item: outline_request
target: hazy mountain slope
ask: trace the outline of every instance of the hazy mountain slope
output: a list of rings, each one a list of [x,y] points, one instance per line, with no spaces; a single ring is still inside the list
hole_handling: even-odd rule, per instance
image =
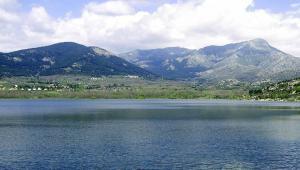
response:
[[[194,51],[189,49],[176,47],[171,47],[169,48],[158,49],[144,50],[136,50],[131,52],[120,54],[119,56],[141,67],[164,77],[171,78],[176,78],[185,77],[188,71],[189,72],[190,70],[183,67],[185,66],[181,64],[180,59]],[[194,68],[193,71],[191,72],[194,72]]]
[[[97,76],[106,75],[128,75],[126,74],[144,76],[153,76],[153,74],[126,61],[118,57],[103,49],[95,47],[88,47],[78,44],[70,42],[65,42],[43,47],[22,50],[9,53],[4,53],[0,54],[0,76],[26,76],[43,75],[66,74],[80,74]]]
[[[266,80],[281,80],[288,79],[300,76],[300,59],[287,54],[269,45],[269,43],[262,39],[254,39],[254,40],[220,46],[210,46],[197,50],[188,50],[184,53],[179,54],[175,52],[171,53],[166,52],[166,49],[158,49],[160,53],[153,55],[149,52],[156,50],[140,50],[133,52],[122,54],[120,56],[140,66],[144,63],[144,68],[157,74],[172,78],[198,78],[204,81],[213,82],[229,79],[235,79],[241,81],[252,82]]]
[[[222,79],[236,79],[242,81],[247,81],[251,82],[271,79],[272,80],[280,80],[289,79],[295,77],[300,76],[300,59],[287,54],[275,48],[270,46],[265,40],[259,39],[254,40],[235,44],[231,44],[230,48],[218,47],[222,49],[220,55],[224,57],[219,61],[213,64],[207,71],[197,74],[203,79],[215,81]]]

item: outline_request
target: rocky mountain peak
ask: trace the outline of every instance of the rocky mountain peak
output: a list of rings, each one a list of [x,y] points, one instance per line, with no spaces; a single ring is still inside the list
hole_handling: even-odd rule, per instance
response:
[[[104,49],[97,47],[90,47],[94,52],[95,53],[98,55],[110,56],[114,55],[114,54]]]
[[[244,44],[250,47],[251,48],[259,49],[264,50],[269,50],[271,47],[269,43],[265,40],[260,38],[258,38],[256,39],[250,40],[243,43]]]

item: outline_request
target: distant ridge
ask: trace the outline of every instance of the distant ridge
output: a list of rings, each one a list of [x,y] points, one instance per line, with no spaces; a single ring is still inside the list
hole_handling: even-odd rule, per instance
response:
[[[195,50],[180,48],[167,48],[161,49],[139,50],[132,51],[127,53],[119,54],[119,56],[145,69],[167,78],[180,79],[198,79],[205,82],[219,82],[225,80],[235,80],[245,82],[270,81],[278,81],[300,77],[300,59],[285,53],[271,46],[266,40],[258,38],[253,40],[229,44],[222,46],[210,46]]]

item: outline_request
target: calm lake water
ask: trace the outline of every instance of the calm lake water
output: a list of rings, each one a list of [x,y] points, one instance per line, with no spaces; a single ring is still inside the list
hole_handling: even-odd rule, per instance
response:
[[[285,103],[217,100],[72,100],[0,100],[0,169],[149,169],[238,169],[300,169],[300,103]]]

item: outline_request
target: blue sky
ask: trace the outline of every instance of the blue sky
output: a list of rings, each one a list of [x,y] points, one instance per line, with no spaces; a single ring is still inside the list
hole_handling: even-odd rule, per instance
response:
[[[36,5],[45,7],[51,16],[59,17],[63,17],[66,13],[71,12],[72,12],[72,16],[79,16],[85,4],[87,4],[90,2],[97,2],[101,3],[106,1],[108,0],[25,0],[21,2],[24,10],[29,10],[33,7],[31,6],[36,6]],[[300,0],[255,0],[255,8],[258,9],[264,9],[269,10],[273,12],[284,12],[288,11],[292,9],[291,5],[299,3],[300,5]],[[151,0],[152,4],[151,5],[147,4],[147,6],[139,6],[137,10],[141,10],[152,11],[156,9],[160,4],[167,3],[175,3],[178,1],[176,0]]]
[[[256,8],[264,9],[268,9],[272,11],[273,12],[285,12],[291,10],[291,5],[294,4],[300,3],[300,0],[255,0],[255,4]]]

